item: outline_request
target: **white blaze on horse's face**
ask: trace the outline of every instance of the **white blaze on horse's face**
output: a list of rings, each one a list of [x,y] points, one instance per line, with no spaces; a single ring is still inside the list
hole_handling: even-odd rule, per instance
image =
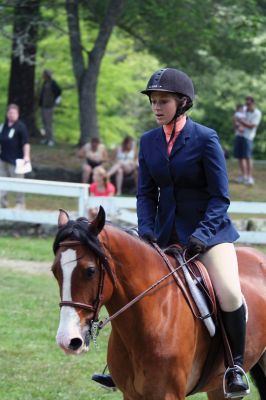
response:
[[[76,354],[82,353],[81,352],[88,349],[85,345],[84,340],[85,332],[87,328],[81,328],[80,319],[78,313],[75,308],[67,306],[62,306],[60,313],[60,322],[56,337],[57,344],[67,353]],[[77,265],[77,258],[76,251],[72,249],[69,249],[61,253],[61,266],[63,279],[62,284],[62,301],[72,301],[71,290],[71,284],[73,271]],[[76,350],[75,345],[77,342],[81,344]]]

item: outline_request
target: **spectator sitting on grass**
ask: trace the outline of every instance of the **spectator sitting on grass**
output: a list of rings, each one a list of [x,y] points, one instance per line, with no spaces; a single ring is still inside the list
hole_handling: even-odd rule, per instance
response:
[[[78,157],[86,159],[82,167],[82,183],[91,183],[92,172],[94,168],[100,165],[105,161],[107,161],[108,155],[107,157],[107,152],[105,146],[100,141],[98,137],[93,137],[90,142],[85,144],[78,152]]]
[[[126,136],[122,143],[118,148],[116,154],[116,159],[115,163],[108,172],[108,176],[110,177],[115,174],[116,192],[117,195],[121,195],[122,191],[122,187],[124,175],[128,175],[134,172],[136,172],[137,168],[137,157],[136,153],[134,139],[130,136]]]

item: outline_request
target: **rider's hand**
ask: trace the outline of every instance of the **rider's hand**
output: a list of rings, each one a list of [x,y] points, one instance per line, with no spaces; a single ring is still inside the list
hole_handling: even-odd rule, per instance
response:
[[[145,233],[140,237],[144,240],[149,243],[156,243],[157,241],[155,237],[150,233]]]
[[[195,237],[191,236],[189,239],[188,245],[187,246],[187,250],[190,255],[193,256],[199,253],[204,253],[206,250],[206,246],[202,241]]]

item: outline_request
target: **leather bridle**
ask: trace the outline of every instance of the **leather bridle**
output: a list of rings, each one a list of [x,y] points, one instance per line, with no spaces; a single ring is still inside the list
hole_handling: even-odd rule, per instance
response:
[[[74,307],[72,308],[84,309],[82,310],[93,312],[93,315],[89,322],[91,325],[93,321],[94,322],[97,322],[101,306],[102,306],[103,294],[105,275],[105,270],[102,264],[103,263],[100,263],[99,268],[100,274],[98,288],[96,298],[93,302],[92,304],[87,304],[79,302],[71,301],[61,301],[59,304],[60,308],[63,306]],[[79,246],[83,244],[79,241],[75,240],[72,240],[68,241],[64,241],[59,243],[59,247],[63,247],[68,246],[72,247],[75,246]]]

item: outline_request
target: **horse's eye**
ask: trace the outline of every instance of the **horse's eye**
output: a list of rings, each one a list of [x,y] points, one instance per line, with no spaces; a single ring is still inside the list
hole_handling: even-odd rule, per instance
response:
[[[94,267],[89,267],[84,270],[84,275],[86,279],[88,279],[92,278],[96,270],[96,268]]]

